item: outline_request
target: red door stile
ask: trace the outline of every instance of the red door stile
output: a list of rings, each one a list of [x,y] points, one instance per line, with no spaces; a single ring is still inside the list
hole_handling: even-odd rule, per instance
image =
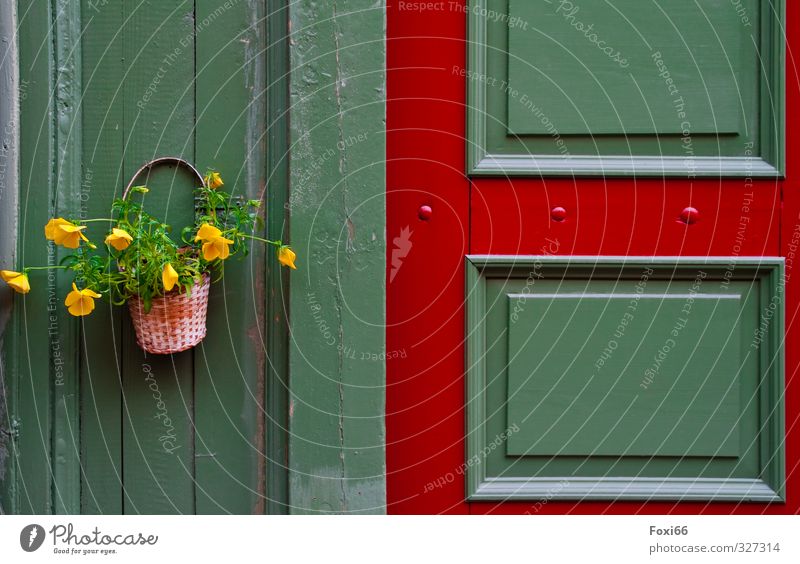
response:
[[[404,9],[406,3],[388,3],[387,196],[387,394],[386,415],[387,437],[387,493],[388,513],[467,513],[468,507],[464,500],[464,476],[458,472],[464,461],[464,394],[463,303],[464,275],[463,256],[468,253],[469,207],[469,183],[464,173],[465,92],[463,79],[452,69],[465,67],[465,14],[446,9],[421,12]],[[431,216],[420,220],[421,206],[430,206]]]
[[[800,353],[800,184],[792,157],[800,148],[800,134],[792,126],[800,117],[800,76],[792,49],[800,36],[800,4],[787,2],[787,180],[704,179],[604,179],[466,178],[465,173],[465,76],[457,71],[466,67],[466,8],[461,0],[462,11],[447,2],[441,10],[419,12],[391,3],[388,9],[387,203],[387,488],[389,513],[596,514],[769,514],[800,513],[800,386],[797,382]],[[786,256],[786,416],[787,504],[697,502],[465,502],[464,256],[471,253],[516,255],[713,256]],[[695,207],[699,220],[689,225],[679,219],[684,208]],[[427,220],[419,219],[419,207],[429,205],[432,212]],[[551,210],[563,207],[563,217]]]

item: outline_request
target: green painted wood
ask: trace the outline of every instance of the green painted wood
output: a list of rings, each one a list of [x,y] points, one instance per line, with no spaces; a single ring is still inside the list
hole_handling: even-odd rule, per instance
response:
[[[288,512],[288,423],[289,383],[288,372],[289,330],[288,301],[291,273],[271,258],[267,263],[268,292],[266,298],[268,348],[267,369],[267,409],[264,414],[267,436],[267,512],[271,514],[283,514]],[[267,87],[266,91],[268,116],[267,151],[267,218],[268,239],[276,240],[288,240],[289,172],[289,79],[288,8],[284,0],[267,0]]]
[[[464,70],[468,85],[468,170],[471,174],[651,176],[781,176],[783,172],[783,65],[785,48],[781,28],[785,9],[782,0],[748,0],[750,25],[743,24],[729,7],[716,0],[645,9],[640,2],[621,2],[614,9],[577,2],[534,3],[512,0],[510,11],[490,10],[486,0],[471,0],[469,14],[470,41],[468,69]]]
[[[782,259],[738,259],[735,270],[729,270],[730,258],[506,257],[468,257],[467,350],[467,494],[470,499],[539,499],[544,496],[567,499],[671,499],[781,501],[784,496],[782,376]],[[704,444],[690,444],[691,457],[675,453],[687,437],[664,438],[662,431],[627,418],[638,410],[603,394],[629,394],[632,384],[643,385],[638,401],[653,402],[645,393],[657,393],[668,407],[693,374],[711,385],[739,383],[734,431],[729,420],[714,431],[717,416],[731,418],[728,394],[706,394],[704,400],[720,407],[707,428],[684,429],[686,421],[672,427]],[[659,351],[672,337],[677,343],[655,374],[644,374],[640,357],[657,344]],[[683,404],[688,419],[709,419],[708,405],[684,399],[673,404],[673,410]],[[682,314],[700,271],[707,273],[693,298],[687,323],[673,336],[675,316]],[[575,383],[551,382],[560,376],[578,378],[587,383],[586,370],[597,373],[584,392],[592,399],[577,397]],[[584,416],[554,422],[564,441],[549,441],[546,433],[560,413],[571,414],[576,405]],[[578,309],[576,296],[587,293],[616,295],[628,305],[601,298]],[[537,397],[515,398],[514,393],[537,390],[529,375],[552,380]],[[614,428],[631,425],[654,441],[667,439],[661,450],[626,434],[631,430]],[[739,318],[725,325],[734,313],[714,310],[713,302],[735,305]],[[673,295],[653,311],[647,295]],[[618,321],[630,310],[634,318],[618,337]],[[598,432],[632,449],[621,451],[597,437]],[[668,413],[651,410],[652,420],[670,425]],[[725,425],[739,437],[735,445],[720,434]],[[574,421],[597,427],[575,432]],[[721,366],[709,366],[709,356],[718,356]],[[587,455],[585,439],[599,446]],[[568,322],[573,313],[582,317],[581,323]],[[633,310],[627,309],[634,296],[640,296]],[[771,324],[760,324],[769,311]],[[518,351],[519,358],[510,358],[509,351]],[[705,392],[695,387],[698,400]],[[678,299],[678,312],[670,299]],[[578,441],[570,445],[565,435]],[[544,397],[555,389],[555,397]]]
[[[233,259],[225,263],[225,278],[211,293],[208,316],[208,335],[195,354],[195,468],[197,513],[264,513],[266,505],[266,467],[264,410],[266,359],[264,316],[265,293],[264,245],[254,242],[251,255],[241,260]],[[196,3],[196,46],[197,88],[196,161],[199,166],[212,166],[222,171],[227,188],[236,197],[265,200],[265,134],[266,116],[264,43],[265,24],[262,4],[230,3],[229,8],[214,1],[203,0]]]
[[[291,319],[289,440],[289,501],[291,513],[385,512],[384,409],[384,306],[385,300],[384,111],[384,3],[355,0],[322,3],[303,0],[290,4],[291,115],[290,240],[298,251],[298,269],[291,277],[290,315]],[[362,360],[361,353],[370,353],[377,361]],[[319,164],[312,175],[308,173],[311,162]]]
[[[18,229],[19,184],[19,57],[16,40],[4,42],[0,59],[0,123],[5,124],[0,140],[3,150],[0,154],[0,231],[5,235],[0,241],[0,268],[5,269],[15,266],[19,242]],[[0,293],[0,514],[16,511],[17,497],[15,455],[16,444],[15,431],[17,375],[17,332],[19,313],[15,306],[15,293],[10,289],[5,289]],[[0,37],[15,37],[17,29],[16,4],[12,2],[8,8],[0,11]]]
[[[136,344],[130,319],[125,319],[122,326],[123,408],[123,472],[125,488],[124,513],[191,513],[195,511],[193,414],[194,410],[193,351],[170,355],[146,355]],[[124,178],[128,178],[146,161],[161,155],[180,156],[194,162],[195,74],[193,2],[125,1],[124,56],[126,67],[123,90],[123,120],[125,131]],[[163,166],[140,180],[152,189],[146,196],[145,208],[173,226],[189,225],[193,220],[193,189],[198,182],[183,169]]]
[[[54,61],[56,70],[54,91],[55,123],[55,217],[80,217],[82,174],[81,54],[81,3],[64,0],[57,0],[54,5]],[[52,453],[53,451],[54,514],[74,514],[80,511],[81,488],[80,465],[79,351],[78,346],[81,321],[71,316],[64,307],[58,307],[49,313],[55,320],[57,336],[53,335],[51,349],[54,377]],[[72,279],[71,273],[55,271],[55,288],[58,296],[66,296],[71,289]],[[59,246],[56,253],[57,262],[72,252]]]
[[[554,124],[562,135],[614,135],[635,134],[681,135],[686,125],[694,135],[742,134],[746,121],[741,114],[757,115],[757,90],[738,84],[743,78],[754,73],[758,63],[748,27],[743,27],[738,12],[723,5],[718,0],[662,5],[632,0],[617,2],[612,10],[604,3],[578,2],[549,3],[509,0],[509,15],[513,20],[530,24],[509,26],[508,86],[505,90],[509,133],[519,135],[550,135],[538,112],[530,110],[533,104]],[[744,0],[740,5],[748,14],[756,14],[760,0]]]
[[[53,88],[51,2],[36,0],[20,0],[18,4],[20,65],[20,126],[19,227],[21,233],[31,234],[20,239],[19,262],[33,264],[47,264],[55,261],[55,251],[43,241],[43,227],[54,210],[54,130],[51,94]],[[58,337],[49,335],[50,318],[41,313],[49,311],[50,304],[61,300],[45,272],[41,271],[31,277],[31,286],[40,290],[16,299],[15,307],[19,312],[17,320],[20,333],[18,353],[17,407],[16,416],[19,426],[16,456],[17,486],[15,512],[49,514],[53,511],[52,470],[51,464],[53,369],[52,359],[53,343]]]
[[[83,165],[80,187],[81,217],[108,217],[113,199],[120,196],[124,184],[122,165],[124,141],[123,102],[123,80],[125,69],[123,65],[124,16],[122,2],[97,8],[95,2],[86,0],[82,3]],[[103,300],[96,303],[96,309],[83,323],[80,375],[81,408],[82,514],[122,514],[123,508],[121,359],[123,311]],[[96,243],[104,239],[108,225],[93,222],[87,230],[87,236]]]
[[[599,284],[568,280],[561,284],[557,294],[508,295],[509,320],[508,427],[519,426],[506,443],[506,454],[528,456],[740,456],[739,420],[740,411],[738,368],[741,350],[741,299],[740,295],[695,294],[702,281],[679,281],[665,286],[651,284],[645,293],[635,294],[636,282],[627,281]]]

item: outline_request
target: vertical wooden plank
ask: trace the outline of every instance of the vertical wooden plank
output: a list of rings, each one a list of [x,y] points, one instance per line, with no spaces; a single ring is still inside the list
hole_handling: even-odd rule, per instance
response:
[[[122,33],[123,7],[121,3],[100,4],[91,0],[82,0],[83,99],[83,166],[79,197],[81,217],[108,217],[113,199],[121,195],[123,139],[123,37]],[[81,514],[122,514],[122,428],[120,355],[122,310],[103,300],[97,302],[96,310],[84,320],[80,366],[82,479]],[[87,230],[87,236],[98,244],[104,237],[109,225],[92,222]]]
[[[208,336],[196,351],[195,380],[195,425],[196,513],[264,513],[266,497],[265,421],[264,416],[265,339],[263,322],[264,296],[264,247],[254,242],[250,256],[230,259],[225,263],[225,278],[212,290],[208,315]],[[265,27],[262,3],[229,2],[224,0],[198,0],[196,4],[197,107],[196,150],[198,166],[216,168],[222,172],[225,188],[235,197],[264,200],[265,173],[264,158],[265,149],[264,44]]]
[[[11,3],[8,9],[0,10],[0,123],[3,127],[0,131],[0,232],[3,236],[0,240],[0,268],[9,269],[16,266],[19,239],[18,222],[18,208],[19,106],[19,62],[17,46],[17,32],[16,3]],[[17,363],[16,356],[18,337],[18,308],[14,308],[15,293],[8,288],[0,290],[0,514],[16,512],[17,491],[14,453],[16,446],[15,436]]]
[[[268,295],[267,304],[268,358],[266,411],[268,467],[267,472],[268,514],[288,513],[288,397],[288,367],[289,333],[288,298],[291,273],[270,258],[267,262]],[[267,88],[268,126],[267,161],[268,178],[267,187],[268,238],[272,240],[288,240],[289,170],[289,137],[288,132],[289,84],[288,5],[282,0],[267,0]]]
[[[53,210],[53,160],[52,65],[51,2],[39,0],[19,0],[20,96],[20,232],[24,234],[20,245],[18,264],[42,265],[55,262],[54,248],[43,243],[43,228]],[[52,378],[51,367],[52,337],[48,331],[49,320],[48,307],[60,299],[55,293],[55,285],[50,283],[46,271],[39,271],[30,277],[31,287],[38,288],[16,302],[20,312],[19,369],[17,390],[19,434],[17,443],[18,513],[48,513],[52,512],[51,435],[51,418]]]
[[[125,493],[124,513],[194,513],[193,382],[193,351],[170,355],[146,355],[136,344],[130,319],[123,322],[123,458]],[[124,122],[126,141],[123,178],[128,179],[143,162],[162,155],[181,156],[194,162],[194,132],[195,104],[194,9],[192,1],[170,2],[125,0],[124,57],[127,66],[124,85]],[[179,237],[182,227],[193,222],[193,189],[198,183],[183,168],[161,167],[139,181],[152,187],[145,201],[145,208],[173,226],[173,237]]]
[[[55,110],[55,215],[61,217],[80,218],[81,156],[81,13],[81,4],[66,0],[56,0],[54,7],[54,36],[55,88],[53,93]],[[54,491],[54,512],[58,514],[74,514],[80,511],[80,431],[78,349],[80,320],[73,318],[62,306],[49,313],[57,325],[57,337],[50,331],[51,339],[58,339],[51,344],[51,354],[53,358],[53,435],[52,439]],[[57,295],[64,296],[69,292],[73,278],[72,273],[58,270],[54,274]],[[59,247],[56,254],[58,262],[74,251]]]
[[[292,273],[290,298],[292,338],[290,354],[291,391],[290,406],[290,504],[292,512],[350,512],[381,513],[385,511],[384,391],[385,377],[385,218],[384,3],[359,0],[324,2],[301,0],[290,5],[291,41],[291,138],[290,235],[298,254],[298,271]]]

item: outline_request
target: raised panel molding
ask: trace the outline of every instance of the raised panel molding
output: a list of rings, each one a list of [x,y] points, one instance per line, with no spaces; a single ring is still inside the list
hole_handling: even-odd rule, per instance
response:
[[[546,2],[469,0],[469,37],[467,78],[467,170],[470,175],[554,176],[729,177],[784,177],[784,126],[785,0],[742,0],[743,11],[713,0],[642,7],[640,0],[622,0],[613,6],[581,0]],[[606,51],[612,48],[625,67]]]
[[[466,257],[467,493],[468,500],[689,500],[758,502],[783,502],[785,497],[783,321],[783,258],[739,257],[580,257],[479,255]],[[649,369],[657,357],[658,370]]]

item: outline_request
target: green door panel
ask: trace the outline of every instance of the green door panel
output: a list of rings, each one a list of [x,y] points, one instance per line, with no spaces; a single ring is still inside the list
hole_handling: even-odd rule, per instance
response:
[[[522,26],[509,26],[509,85],[507,96],[509,133],[520,135],[531,134],[548,135],[547,127],[525,101],[533,103],[555,124],[562,135],[679,134],[689,127],[693,135],[742,133],[745,123],[743,108],[749,116],[757,111],[757,92],[737,83],[759,65],[749,34],[742,33],[742,24],[736,10],[730,9],[729,0],[704,0],[700,2],[658,3],[639,0],[615,1],[613,8],[603,2],[532,2],[528,0],[509,0],[509,14],[512,21],[535,22],[535,30]],[[747,13],[756,14],[759,0],[745,0],[740,4]]]
[[[81,511],[85,513],[264,513],[266,505],[264,385],[264,253],[255,245],[252,255],[226,264],[224,280],[211,289],[207,337],[196,349],[173,355],[147,355],[137,346],[127,310],[102,304],[84,321],[80,387],[81,409]],[[231,2],[222,10],[217,2],[118,2],[102,4],[85,0],[82,5],[82,202],[82,217],[108,217],[111,203],[141,164],[157,156],[181,156],[200,167],[218,167],[234,197],[262,199],[265,182],[264,18],[263,7]],[[194,189],[199,182],[183,169],[163,165],[138,179],[150,187],[144,206],[178,230],[194,221]],[[103,240],[105,226],[95,224],[88,230],[91,240]]]
[[[452,69],[468,79],[467,168],[471,175],[589,176],[780,177],[784,167],[784,104],[785,44],[782,31],[785,18],[784,0],[742,0],[740,11],[725,0],[698,0],[694,2],[623,0],[613,3],[582,0],[529,1],[525,0],[469,0],[469,40],[467,69]]]
[[[739,456],[739,398],[740,296],[692,295],[690,283],[673,283],[658,295],[651,286],[646,294],[633,293],[634,284],[622,282],[608,294],[595,292],[594,284],[584,293],[573,293],[573,286],[586,283],[566,281],[560,290],[563,294],[508,295],[510,310],[521,309],[516,322],[509,321],[509,369],[508,428],[517,425],[521,429],[508,438],[506,452],[511,455],[571,456]]]
[[[470,499],[540,499],[544,496],[569,499],[671,499],[780,501],[783,495],[784,471],[783,437],[782,276],[782,259],[564,257],[509,257],[475,256],[467,259],[467,493]]]

